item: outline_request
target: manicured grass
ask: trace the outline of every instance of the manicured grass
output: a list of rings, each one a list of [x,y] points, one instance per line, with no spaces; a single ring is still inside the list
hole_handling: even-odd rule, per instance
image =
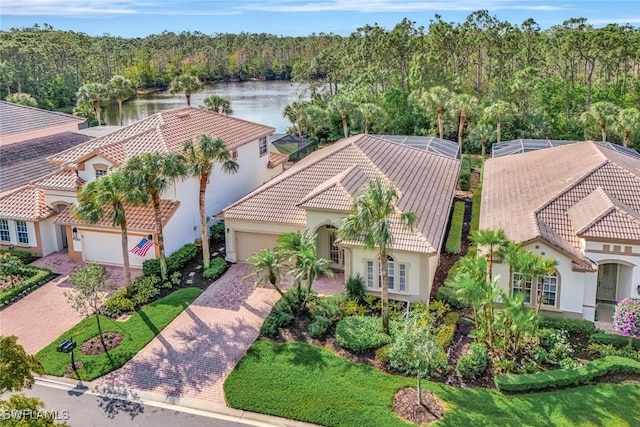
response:
[[[64,340],[70,338],[77,342],[76,359],[83,360],[83,366],[78,371],[81,380],[92,380],[108,373],[122,366],[143,348],[147,344],[195,299],[203,292],[196,288],[185,288],[172,293],[139,310],[130,318],[124,322],[117,322],[111,319],[101,316],[101,324],[103,332],[111,331],[123,334],[124,338],[121,344],[107,353],[96,355],[82,355],[79,350],[82,344],[91,338],[98,335],[97,323],[95,317],[86,318],[36,354],[36,358],[42,363],[47,374],[58,376],[62,376],[67,366],[70,362],[70,355],[56,352],[56,348]]]
[[[415,387],[415,379],[385,374],[365,365],[355,364],[335,355],[330,351],[300,343],[277,344],[259,340],[251,347],[224,384],[227,401],[231,407],[280,416],[328,426],[404,426],[409,425],[396,417],[392,409],[392,400],[396,391],[404,387]],[[558,391],[520,395],[507,395],[481,388],[465,389],[424,381],[424,386],[443,400],[447,409],[445,416],[437,425],[446,426],[554,426],[558,425],[605,426],[633,426],[640,418],[640,405],[629,404],[640,401],[640,384],[599,384]]]
[[[461,252],[462,230],[464,219],[465,203],[461,201],[455,202],[450,227],[445,245],[445,252],[452,254],[458,254]]]

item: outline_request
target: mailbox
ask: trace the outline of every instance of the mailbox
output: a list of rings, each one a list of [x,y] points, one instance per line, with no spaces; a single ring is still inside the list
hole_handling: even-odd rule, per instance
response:
[[[76,346],[76,342],[70,339],[63,341],[57,348],[57,352],[70,353]]]

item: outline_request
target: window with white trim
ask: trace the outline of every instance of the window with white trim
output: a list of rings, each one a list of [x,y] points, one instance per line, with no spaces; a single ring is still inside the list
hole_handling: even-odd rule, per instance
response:
[[[10,242],[10,234],[8,220],[4,219],[0,219],[0,240],[6,242]]]
[[[29,244],[29,241],[27,225],[25,221],[16,221],[16,225],[17,237],[18,243],[25,244]]]
[[[387,257],[387,269],[388,289],[392,290],[396,289],[396,284],[398,288],[397,290],[401,292],[406,292],[407,286],[407,268],[405,264],[396,263],[394,259],[390,256]],[[382,286],[381,266],[379,260],[377,263],[377,274],[374,275],[374,261],[367,261],[366,264],[367,269],[366,274],[366,284],[368,288],[375,288],[373,287],[381,288]]]
[[[406,265],[404,264],[399,264],[399,291],[404,292],[406,291]]]
[[[374,280],[374,272],[373,261],[367,261],[367,265],[366,282],[368,288],[373,288]]]
[[[265,137],[261,137],[259,141],[259,148],[260,156],[262,156],[266,154],[268,149],[267,138]]]
[[[558,276],[555,272],[553,274],[535,279],[525,278],[520,272],[514,272],[512,276],[512,294],[515,295],[522,293],[524,296],[524,303],[534,305],[538,304],[538,298],[542,297],[542,306],[556,307],[558,302],[559,283]]]

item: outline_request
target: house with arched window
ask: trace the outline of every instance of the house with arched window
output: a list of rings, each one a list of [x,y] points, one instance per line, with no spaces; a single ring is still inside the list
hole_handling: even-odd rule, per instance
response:
[[[565,316],[594,320],[597,306],[605,307],[627,297],[640,298],[640,156],[633,150],[619,150],[589,141],[575,143],[488,159],[485,164],[480,222],[480,229],[504,229],[509,239],[540,255],[557,260],[556,273],[527,282],[524,288],[526,302],[533,304],[542,293],[544,311]],[[514,285],[520,282],[520,274],[505,264],[495,263],[493,273],[494,277],[499,276],[499,284],[515,292]]]

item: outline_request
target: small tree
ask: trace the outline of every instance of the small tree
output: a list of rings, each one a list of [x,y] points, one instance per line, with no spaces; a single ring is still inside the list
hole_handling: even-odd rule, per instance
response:
[[[27,354],[22,346],[18,344],[16,336],[2,336],[0,339],[0,395],[6,392],[20,391],[25,388],[31,388],[34,383],[33,372],[42,375],[44,374],[44,370],[40,362],[36,360],[35,356]]]
[[[629,338],[628,346],[630,351],[632,347],[632,338],[640,338],[640,299],[630,298],[625,298],[616,305],[613,322],[615,331],[621,334],[621,335]]]
[[[96,320],[100,338],[102,345],[106,348],[103,340],[103,336],[100,321],[100,310],[105,292],[109,290],[109,285],[107,281],[107,276],[105,268],[95,263],[90,263],[70,275],[69,281],[74,288],[74,292],[65,292],[64,294],[68,301],[77,312],[83,316],[87,317],[94,315]]]
[[[285,257],[282,251],[275,250],[275,249],[264,248],[253,254],[248,259],[250,265],[255,270],[244,278],[254,277],[256,286],[269,283],[283,298],[284,294],[280,287],[281,278]]]

